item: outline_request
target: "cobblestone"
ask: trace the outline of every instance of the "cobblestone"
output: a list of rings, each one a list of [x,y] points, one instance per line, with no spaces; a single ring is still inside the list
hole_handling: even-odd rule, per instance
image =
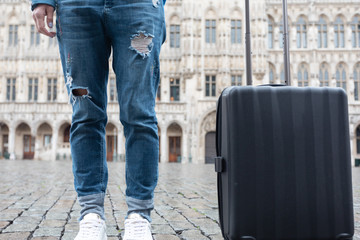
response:
[[[71,162],[23,161],[8,161],[2,160],[0,171],[0,240],[25,239],[39,240],[43,239],[50,240],[54,239],[73,240],[78,231],[78,220],[80,208],[76,201],[76,195],[73,185],[73,178],[71,168]],[[152,214],[152,228],[154,240],[223,240],[219,226],[216,187],[216,176],[213,165],[170,164],[166,163],[159,166],[160,179],[155,192],[155,208]],[[124,180],[124,163],[109,163],[109,182],[105,202],[107,230],[108,240],[120,239],[124,232],[124,220],[127,208],[124,195],[126,187]],[[353,168],[355,228],[354,240],[360,240],[360,168]]]

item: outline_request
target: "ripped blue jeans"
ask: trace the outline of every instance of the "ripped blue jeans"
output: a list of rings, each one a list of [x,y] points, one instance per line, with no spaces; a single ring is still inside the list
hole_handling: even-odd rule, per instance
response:
[[[153,208],[154,190],[157,184],[158,176],[159,143],[155,105],[156,92],[159,84],[159,59],[160,49],[166,38],[166,32],[163,2],[158,0],[56,0],[56,23],[57,37],[65,82],[69,98],[69,102],[72,106],[72,122],[70,130],[70,142],[73,165],[74,183],[81,209],[80,221],[88,212],[98,213],[104,220],[104,200],[108,179],[108,173],[106,159],[105,129],[107,122],[107,88],[109,72],[109,59],[112,51],[112,66],[116,76],[116,85],[120,110],[120,120],[124,127],[126,158],[126,200],[128,207],[128,214],[135,211],[151,221],[150,213]]]

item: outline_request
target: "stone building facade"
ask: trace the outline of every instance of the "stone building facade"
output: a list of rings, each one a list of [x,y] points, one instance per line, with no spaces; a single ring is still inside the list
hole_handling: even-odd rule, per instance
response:
[[[158,122],[160,145],[159,162],[175,161],[199,163],[210,162],[215,153],[215,136],[216,102],[224,87],[235,85],[245,85],[245,40],[244,1],[236,0],[167,0],[165,7],[167,34],[167,39],[162,47],[161,58],[161,82],[159,86],[156,107]],[[31,14],[29,2],[25,0],[0,0],[0,150],[2,158],[54,160],[70,159],[69,131],[71,123],[71,111],[60,61],[56,39],[50,39],[36,32]],[[356,0],[288,0],[291,71],[292,85],[304,87],[308,86],[319,87],[327,86],[344,88],[348,95],[350,120],[350,132],[353,163],[360,155],[360,104],[359,100],[360,82],[360,2]],[[283,82],[282,23],[282,7],[281,0],[251,0],[252,57],[254,85]],[[125,148],[125,139],[119,117],[119,107],[117,101],[114,72],[110,69],[108,89],[108,124],[106,128],[107,160],[124,160]]]

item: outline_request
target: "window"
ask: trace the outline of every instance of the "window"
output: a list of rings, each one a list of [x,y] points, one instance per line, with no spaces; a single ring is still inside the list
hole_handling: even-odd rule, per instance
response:
[[[208,96],[215,97],[216,95],[216,76],[214,75],[211,76],[207,75],[205,80],[206,80],[205,84],[206,86],[206,90],[205,95]]]
[[[180,48],[180,25],[170,25],[170,47],[173,48]]]
[[[346,72],[343,64],[339,64],[336,70],[336,86],[339,87],[343,88],[346,92],[347,85],[346,87]]]
[[[334,23],[335,40],[334,38],[335,46],[337,48],[343,48],[345,47],[344,34],[344,25],[342,19],[339,17],[337,17]]]
[[[320,87],[329,86],[329,79],[328,68],[326,64],[324,62],[323,65],[322,63],[319,71],[319,75]]]
[[[170,78],[170,101],[179,101],[180,99],[180,79],[178,79]]]
[[[274,84],[275,83],[274,78],[274,74],[273,69],[270,69],[269,74],[269,82],[270,84]]]
[[[327,48],[327,24],[323,17],[320,17],[320,19],[318,23],[318,48]]]
[[[360,63],[357,63],[354,68],[353,76],[354,80],[354,97],[357,102],[359,99],[360,82]]]
[[[297,26],[297,38],[296,36],[297,42],[297,48],[307,48],[307,28],[306,23],[303,17],[301,17],[298,19]]]
[[[231,20],[231,43],[234,44],[241,44],[241,20]]]
[[[231,78],[231,86],[241,86],[242,84],[242,76],[240,75],[232,75]]]
[[[356,129],[356,150],[357,154],[360,154],[360,127],[359,125]]]
[[[40,33],[37,32],[35,28],[35,25],[31,25],[31,29],[30,44],[31,46],[35,46],[33,45],[38,46],[40,43]]]
[[[117,100],[117,95],[116,82],[116,78],[112,78],[114,77],[110,78],[110,94],[109,98],[110,97],[109,101],[112,102],[118,101]]]
[[[309,86],[308,70],[306,69],[305,64],[301,64],[301,65],[298,71],[298,86],[300,87],[304,87]]]
[[[15,101],[15,88],[16,78],[8,78],[7,81],[7,99],[8,101],[12,100],[10,101]]]
[[[271,50],[273,48],[274,36],[274,22],[270,19],[268,19],[268,46]]]
[[[48,78],[47,100],[50,101],[56,101],[57,95],[57,78]]]
[[[360,45],[360,16],[355,16],[351,24],[352,34],[352,47],[356,48],[357,46],[359,49]]]
[[[18,25],[9,25],[9,46],[16,46],[18,41]]]
[[[51,141],[52,135],[49,135],[45,134],[43,139],[44,143],[43,141],[43,146],[45,147],[51,144]]]
[[[28,101],[37,101],[38,93],[38,79],[36,78],[29,78],[28,93]]]
[[[206,43],[215,43],[216,41],[216,20],[206,20]]]
[[[157,91],[157,95],[156,99],[157,101],[161,101],[161,78],[160,78],[158,87]]]

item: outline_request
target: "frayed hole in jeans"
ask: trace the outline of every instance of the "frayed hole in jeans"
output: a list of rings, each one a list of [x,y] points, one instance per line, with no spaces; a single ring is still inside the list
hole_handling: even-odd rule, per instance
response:
[[[144,31],[138,31],[138,33],[133,35],[131,38],[131,45],[129,48],[132,50],[134,50],[140,55],[144,58],[148,56],[151,52],[153,45],[153,41],[152,43],[153,37],[153,35],[145,33]]]

